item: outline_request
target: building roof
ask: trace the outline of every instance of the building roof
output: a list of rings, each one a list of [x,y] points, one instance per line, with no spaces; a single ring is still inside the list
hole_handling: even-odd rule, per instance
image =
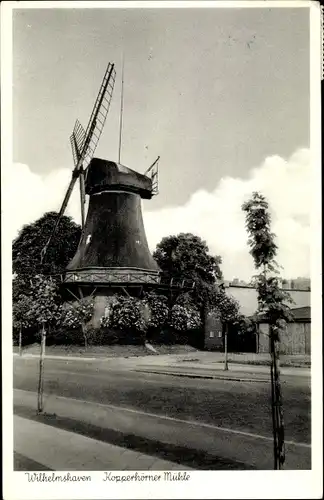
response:
[[[133,170],[125,166],[115,162],[93,157],[87,169],[85,188],[86,194],[93,194],[105,191],[111,191],[122,190],[138,194],[144,199],[148,199],[152,198],[152,180],[148,177]]]
[[[310,306],[303,306],[305,307],[291,308],[291,312],[293,317],[292,322],[310,322],[311,320],[311,310]],[[255,318],[258,322],[266,322],[267,320],[266,314],[259,314],[261,315],[256,315]]]
[[[311,318],[311,310],[310,306],[303,306],[305,307],[300,307],[291,309],[291,311],[293,315],[295,320],[310,320]]]

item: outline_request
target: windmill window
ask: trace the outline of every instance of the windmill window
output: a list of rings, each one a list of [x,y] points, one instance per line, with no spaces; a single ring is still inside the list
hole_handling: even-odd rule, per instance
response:
[[[214,332],[211,331],[209,335],[210,338],[214,338]]]
[[[91,235],[90,233],[87,237],[86,242],[86,244],[89,244],[91,240]]]
[[[218,337],[221,338],[222,337],[222,333],[220,330],[218,333]]]

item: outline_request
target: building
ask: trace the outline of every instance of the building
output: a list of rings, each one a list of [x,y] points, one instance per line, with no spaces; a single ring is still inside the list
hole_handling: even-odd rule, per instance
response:
[[[255,314],[258,308],[257,291],[252,285],[232,282],[225,282],[225,292],[234,298],[240,303],[241,313],[247,316],[251,316]],[[311,292],[310,288],[297,288],[296,285],[292,289],[290,283],[290,288],[286,287],[284,288],[290,295],[294,302],[291,306],[292,308],[303,307],[310,307],[310,302]]]
[[[311,286],[311,282],[309,278],[303,278],[299,277],[299,278],[288,280],[282,280],[282,288],[290,290],[310,290]]]
[[[301,283],[300,288],[296,288],[296,282],[293,289],[290,281],[289,284],[282,283],[282,287],[289,293],[294,302],[290,305],[295,319],[287,325],[286,332],[282,334],[281,343],[281,347],[282,353],[289,354],[310,354],[311,316],[310,302],[311,298],[311,293],[309,282]],[[249,284],[244,284],[239,280],[234,280],[231,282],[225,282],[225,292],[239,302],[241,313],[247,317],[251,317],[255,315],[258,307],[257,292],[256,288]],[[224,346],[224,330],[218,316],[212,313],[207,316],[205,327],[205,348],[209,350],[223,350]],[[229,342],[228,348],[236,350],[242,348],[242,352],[263,352],[269,352],[269,338],[268,333],[269,327],[268,322],[259,322],[259,332],[257,337],[253,343],[250,338],[246,347],[238,346],[234,349],[233,343]]]
[[[205,341],[204,345],[205,349],[210,350],[218,350],[218,351],[223,349],[223,325],[216,311],[212,311],[207,314],[205,321]]]
[[[295,308],[291,310],[293,317],[291,321],[287,323],[285,330],[280,334],[280,353],[293,355],[296,354],[311,354],[311,307],[305,307]],[[257,352],[262,353],[270,352],[269,337],[269,324],[264,316],[263,317],[259,319],[259,323],[257,347]]]

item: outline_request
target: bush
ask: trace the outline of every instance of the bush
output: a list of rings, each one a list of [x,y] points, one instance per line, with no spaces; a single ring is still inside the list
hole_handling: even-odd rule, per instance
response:
[[[257,324],[253,319],[245,317],[244,315],[239,315],[237,319],[231,324],[229,324],[228,341],[228,349],[237,352],[255,352],[257,347]]]
[[[177,304],[173,306],[171,311],[170,326],[178,332],[184,332],[197,329],[201,326],[201,323],[199,311],[195,308],[189,305],[185,306],[183,305]]]
[[[13,305],[13,344],[18,346],[19,342],[19,335],[20,329],[22,334],[22,344],[24,345],[29,344],[34,342],[35,338],[35,330],[37,330],[37,325],[32,317],[28,317],[33,307],[33,302],[32,298],[21,293]]]
[[[238,320],[240,313],[239,314],[240,307],[238,301],[233,297],[225,293],[224,290],[220,290],[216,295],[216,309],[219,311],[222,322],[228,322],[232,323]]]
[[[39,336],[37,328],[33,327],[29,327],[27,328],[23,328],[22,331],[22,346],[24,346],[29,345],[34,343],[38,340]],[[19,345],[19,331],[20,329],[16,327],[13,327],[12,338],[14,347]]]
[[[94,345],[105,345],[128,344],[132,344],[136,342],[132,341],[129,341],[129,335],[125,334],[123,331],[105,327],[101,327],[100,329],[92,329],[88,330],[87,335],[89,344]]]
[[[147,336],[148,340],[154,344],[176,344],[178,339],[177,334],[174,329],[168,325],[161,329],[150,329]]]
[[[166,326],[168,319],[169,313],[169,309],[167,303],[167,297],[153,293],[152,292],[145,295],[143,303],[147,304],[149,309],[148,328],[153,329],[161,329]]]
[[[90,321],[93,313],[93,302],[91,301],[82,300],[72,304],[66,304],[62,312],[62,317],[61,322],[62,326],[71,329],[79,328],[84,325]]]
[[[142,336],[146,333],[147,323],[145,320],[144,304],[138,299],[131,297],[124,297],[120,296],[115,303],[112,304],[109,316],[101,318],[101,327],[106,328],[120,330]]]

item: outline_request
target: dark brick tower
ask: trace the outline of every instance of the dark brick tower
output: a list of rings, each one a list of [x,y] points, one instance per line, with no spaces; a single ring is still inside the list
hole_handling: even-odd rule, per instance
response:
[[[67,267],[65,278],[65,285],[74,295],[81,297],[93,293],[95,300],[95,307],[98,317],[103,314],[106,302],[105,298],[122,289],[128,293],[138,295],[143,288],[151,287],[159,283],[160,270],[149,250],[144,227],[141,206],[141,199],[149,199],[153,196],[152,179],[115,162],[95,158],[90,162],[87,172],[85,184],[85,191],[89,196],[89,206],[84,228],[76,254]]]

